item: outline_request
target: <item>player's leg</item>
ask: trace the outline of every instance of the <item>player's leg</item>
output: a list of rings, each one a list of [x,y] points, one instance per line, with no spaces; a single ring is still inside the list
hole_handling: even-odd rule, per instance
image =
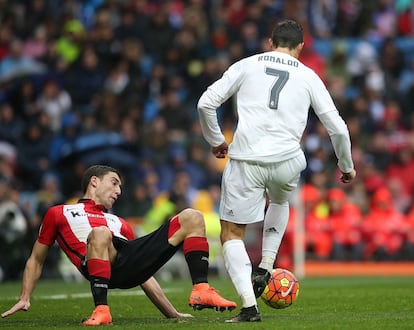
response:
[[[268,185],[269,204],[265,216],[263,229],[262,248],[262,259],[257,269],[253,273],[252,279],[256,297],[260,296],[264,289],[270,276],[270,273],[274,266],[275,259],[287,226],[289,217],[289,205],[288,201],[292,192],[297,186],[300,179],[300,173],[306,166],[306,161],[302,153],[296,157],[279,164],[272,165],[269,169],[272,178]]]
[[[236,290],[242,301],[242,308],[240,313],[235,317],[226,322],[229,322],[260,321],[261,319],[253,289],[251,281],[252,265],[243,240],[246,228],[246,225],[232,223],[221,219],[221,237],[223,249],[223,255],[225,266]]]
[[[108,286],[111,275],[111,261],[116,257],[116,251],[112,242],[112,235],[108,227],[94,227],[88,237],[87,246],[87,256],[86,265],[89,277],[95,308],[90,318],[83,322],[84,325],[93,325],[108,324],[112,322],[112,319],[107,301]]]
[[[255,294],[255,298],[260,297],[266,286],[273,268],[277,252],[278,251],[287,226],[289,215],[289,205],[287,201],[282,204],[269,203],[265,216],[262,241],[262,258],[260,264],[254,271],[252,277],[253,287]]]
[[[223,177],[220,206],[221,230],[220,238],[221,238],[224,263],[227,271],[242,302],[242,308],[240,314],[228,321],[231,322],[260,321],[261,319],[253,289],[251,280],[252,272],[252,265],[245,245],[243,241],[247,224],[256,222],[263,221],[264,211],[266,200],[261,165],[233,160],[229,160],[223,173]]]
[[[193,209],[185,209],[170,221],[170,229],[169,234],[171,234],[168,240],[170,244],[177,246],[183,242],[183,252],[188,265],[193,284],[206,283],[207,281],[209,251],[209,247],[205,232],[205,225],[202,213]]]
[[[208,284],[209,259],[209,247],[205,231],[205,225],[204,218],[201,212],[193,209],[185,209],[170,221],[169,237],[168,242],[175,247],[182,243],[184,256],[188,265],[193,285],[193,289],[189,299],[189,305],[195,309],[212,308],[218,310],[233,309],[238,306],[235,302],[227,300],[222,297]]]

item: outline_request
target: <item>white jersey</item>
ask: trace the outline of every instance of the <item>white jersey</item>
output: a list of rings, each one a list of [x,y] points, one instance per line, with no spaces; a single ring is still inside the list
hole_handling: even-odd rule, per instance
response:
[[[231,65],[219,80],[212,84],[203,94],[197,104],[204,136],[211,146],[217,146],[226,141],[219,126],[216,111],[218,107],[233,95],[236,95],[237,105],[238,123],[232,142],[229,146],[229,157],[233,159],[272,162],[282,161],[293,157],[302,152],[300,145],[301,139],[307,123],[310,105],[327,130],[331,138],[335,152],[339,160],[338,165],[341,171],[347,173],[352,171],[351,145],[347,126],[339,114],[330,95],[322,81],[315,72],[290,55],[282,52],[270,51],[245,58]]]

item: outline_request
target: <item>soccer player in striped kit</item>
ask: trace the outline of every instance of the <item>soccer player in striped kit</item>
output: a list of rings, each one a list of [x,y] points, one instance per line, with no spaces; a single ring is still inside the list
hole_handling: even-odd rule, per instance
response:
[[[84,321],[83,325],[91,326],[112,323],[112,318],[107,300],[108,289],[113,288],[127,289],[140,285],[153,304],[168,318],[192,317],[192,315],[178,312],[170,302],[153,276],[176,252],[182,246],[193,283],[193,287],[188,304],[195,309],[212,308],[218,310],[231,310],[238,306],[234,302],[224,299],[207,283],[209,247],[205,234],[204,216],[199,211],[192,209],[185,209],[155,231],[145,236],[135,239],[133,230],[125,220],[108,212],[121,194],[121,175],[116,169],[103,165],[95,165],[88,168],[83,175],[81,186],[84,195],[77,204],[52,206],[45,214],[40,231],[24,270],[20,299],[11,309],[3,313],[1,317],[6,317],[20,310],[28,310],[30,306],[30,297],[41,274],[43,264],[47,256],[49,248],[55,241],[78,269],[90,282],[95,308],[90,318]]]
[[[229,159],[223,172],[220,208],[222,250],[226,268],[243,303],[241,313],[228,322],[254,322],[262,320],[255,301],[263,291],[269,278],[289,217],[289,197],[299,182],[301,173],[306,167],[306,160],[300,144],[307,121],[309,109],[313,109],[329,133],[338,161],[342,182],[350,182],[356,174],[351,156],[351,144],[348,130],[324,84],[314,71],[307,67],[298,60],[300,53],[304,46],[302,26],[292,20],[284,20],[276,25],[269,40],[271,51],[247,57],[231,65],[221,78],[208,87],[199,99],[198,108],[203,134],[210,146],[213,154],[218,158],[224,158],[228,153]],[[252,266],[243,241],[246,225],[264,220],[262,251],[262,258],[258,268],[252,272]],[[219,125],[216,110],[233,95],[236,99],[238,124],[229,147]],[[265,215],[266,195],[269,196],[270,201]]]

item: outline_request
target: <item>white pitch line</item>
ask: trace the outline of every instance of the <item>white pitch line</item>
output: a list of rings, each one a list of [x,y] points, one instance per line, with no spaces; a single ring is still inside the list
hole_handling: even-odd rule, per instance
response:
[[[53,300],[72,299],[76,299],[91,298],[91,292],[84,292],[82,293],[61,294],[47,295],[36,295],[32,296],[31,300]],[[144,296],[145,294],[143,291],[139,290],[124,291],[120,290],[114,291],[109,290],[108,296]],[[0,295],[0,301],[5,301],[18,300],[19,296],[15,296],[1,297]],[[172,288],[162,289],[166,293],[177,292],[182,291],[182,289]]]

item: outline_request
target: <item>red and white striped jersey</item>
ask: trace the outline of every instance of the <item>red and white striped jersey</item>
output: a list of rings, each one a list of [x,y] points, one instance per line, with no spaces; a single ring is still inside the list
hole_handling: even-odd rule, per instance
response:
[[[56,241],[64,252],[75,266],[79,269],[83,258],[86,254],[86,244],[87,238],[92,228],[102,226],[108,227],[111,231],[113,235],[128,240],[134,239],[135,235],[130,225],[123,219],[113,214],[107,213],[103,205],[98,205],[92,200],[80,200],[79,203],[70,205],[59,205],[51,207],[44,216],[40,230],[38,240],[41,243],[50,246]]]

